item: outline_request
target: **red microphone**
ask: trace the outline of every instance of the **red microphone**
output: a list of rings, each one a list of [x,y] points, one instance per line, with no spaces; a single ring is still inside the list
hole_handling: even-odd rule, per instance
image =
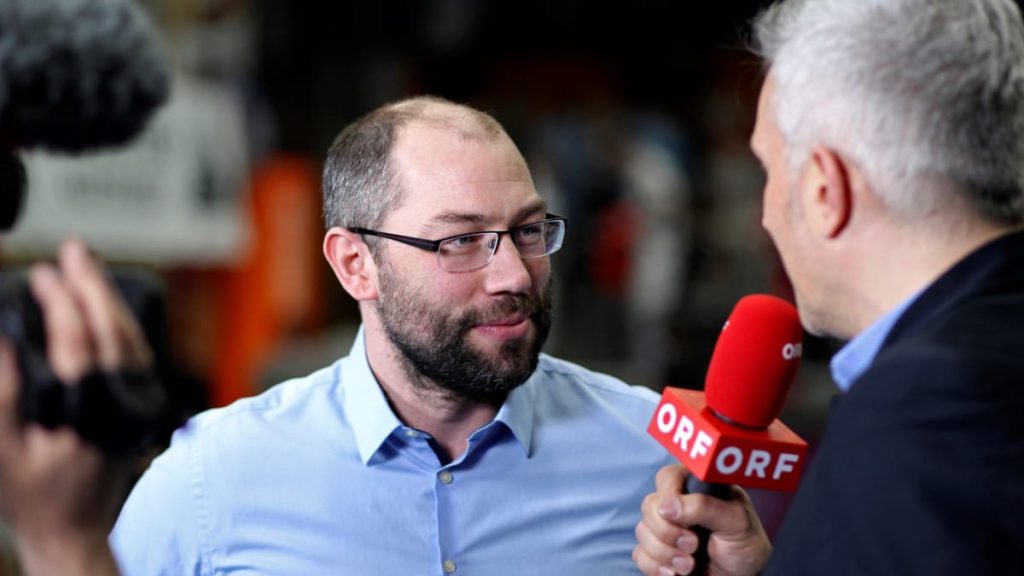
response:
[[[691,474],[687,480],[686,491],[704,493],[728,500],[731,483],[753,488],[793,491],[797,487],[808,444],[777,419],[800,363],[803,332],[796,309],[784,300],[769,295],[749,295],[736,304],[717,341],[706,376],[704,392],[667,387],[647,431],[683,463]],[[702,545],[695,557],[698,574],[706,561],[706,530],[698,530]]]

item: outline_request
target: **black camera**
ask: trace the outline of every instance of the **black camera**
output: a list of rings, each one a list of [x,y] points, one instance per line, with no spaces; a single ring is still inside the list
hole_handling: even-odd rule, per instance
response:
[[[24,422],[32,421],[52,429],[65,426],[73,427],[82,438],[113,454],[137,453],[165,444],[170,434],[184,418],[155,370],[108,372],[94,370],[84,375],[77,383],[65,384],[57,379],[48,363],[45,327],[41,311],[30,291],[23,272],[4,273],[0,285],[0,334],[11,342],[16,354],[21,384],[18,404],[20,416]],[[141,276],[122,273],[114,276],[115,283],[137,318],[151,333],[162,328],[162,297],[155,283]],[[154,335],[147,334],[147,339],[153,344]]]

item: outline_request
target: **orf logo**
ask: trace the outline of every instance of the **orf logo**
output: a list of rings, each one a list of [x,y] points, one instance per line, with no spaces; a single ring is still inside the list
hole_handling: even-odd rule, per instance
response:
[[[684,464],[689,471],[704,482],[727,484],[739,484],[750,488],[792,490],[797,487],[807,445],[781,422],[776,420],[763,430],[733,426],[718,419],[706,405],[704,395],[700,391],[679,389],[668,387],[663,393],[661,401],[648,426],[648,432]]]
[[[782,349],[782,356],[786,361],[797,359],[802,356],[802,345],[801,341],[796,343],[786,343]]]

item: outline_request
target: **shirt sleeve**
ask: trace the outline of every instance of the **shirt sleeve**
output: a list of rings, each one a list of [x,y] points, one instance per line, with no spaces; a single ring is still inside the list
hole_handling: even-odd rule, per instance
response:
[[[109,541],[124,576],[186,575],[210,574],[210,570],[204,570],[200,549],[199,524],[200,488],[193,456],[196,447],[187,428],[176,432],[170,448],[152,462],[150,466],[133,488],[110,535]]]

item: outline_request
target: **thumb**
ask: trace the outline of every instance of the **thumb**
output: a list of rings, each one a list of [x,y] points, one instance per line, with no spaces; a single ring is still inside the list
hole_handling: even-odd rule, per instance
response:
[[[731,539],[741,539],[749,537],[752,527],[760,525],[748,495],[740,487],[732,486],[729,500],[725,500],[705,494],[684,494],[681,498],[680,520],[688,526],[703,526],[720,538]]]

